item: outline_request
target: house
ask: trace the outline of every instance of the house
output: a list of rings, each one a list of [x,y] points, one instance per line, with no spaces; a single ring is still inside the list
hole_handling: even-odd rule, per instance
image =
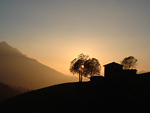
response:
[[[96,83],[101,83],[109,79],[115,79],[126,78],[131,77],[129,78],[134,77],[135,77],[137,70],[135,69],[131,69],[123,70],[123,65],[119,64],[115,62],[114,62],[104,65],[104,77],[102,76],[94,76],[90,78],[91,83],[98,84]]]
[[[116,78],[120,77],[121,73],[122,73],[123,65],[118,64],[118,63],[113,62],[105,65],[104,66],[104,77],[111,78]]]
[[[104,66],[104,77],[109,78],[120,78],[125,77],[129,75],[130,76],[136,75],[136,71],[138,70],[134,69],[123,70],[123,65],[113,62],[105,65]]]

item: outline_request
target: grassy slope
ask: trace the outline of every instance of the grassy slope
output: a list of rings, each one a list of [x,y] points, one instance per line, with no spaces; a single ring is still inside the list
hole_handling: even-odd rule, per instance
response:
[[[122,112],[137,112],[135,111],[143,112],[147,111],[149,106],[149,97],[150,91],[148,86],[146,87],[147,84],[144,84],[141,86],[129,83],[129,81],[127,84],[127,80],[121,80],[117,81],[107,80],[108,81],[101,84],[93,85],[89,82],[79,83],[66,83],[44,88],[26,93],[20,95],[3,102],[0,105],[0,112],[9,112],[32,113],[40,113],[61,112],[98,112],[96,111],[103,112],[113,112],[117,111]]]

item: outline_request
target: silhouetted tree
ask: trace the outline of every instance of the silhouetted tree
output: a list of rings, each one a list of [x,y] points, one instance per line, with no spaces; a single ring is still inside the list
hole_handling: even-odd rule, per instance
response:
[[[84,74],[82,75],[86,76],[90,75],[91,76],[100,75],[100,71],[101,67],[99,61],[95,58],[91,58],[87,60],[86,60],[84,64],[85,66]]]
[[[123,64],[123,69],[130,69],[135,67],[136,65],[137,59],[134,58],[136,57],[130,56],[125,58],[121,61],[122,66]]]
[[[84,55],[82,52],[78,57],[79,58],[75,58],[75,59],[71,61],[70,68],[70,72],[74,74],[79,74],[79,82],[82,82],[82,72],[83,74],[84,62],[90,57],[88,55]]]
[[[95,58],[89,58],[89,57],[88,55],[84,55],[82,52],[78,57],[79,58],[75,58],[72,62],[71,60],[70,68],[70,72],[74,74],[79,74],[79,82],[82,82],[82,76],[87,77],[88,77],[88,75],[92,76],[96,75],[100,75],[100,66],[99,61]]]

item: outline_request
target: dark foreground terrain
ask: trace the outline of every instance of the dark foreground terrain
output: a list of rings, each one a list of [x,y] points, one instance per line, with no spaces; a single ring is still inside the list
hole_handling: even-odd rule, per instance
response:
[[[13,87],[0,81],[0,102],[6,100],[7,99],[15,96],[26,92],[30,91],[32,90],[20,87]]]
[[[60,112],[58,113],[64,112],[68,113],[79,112],[107,112],[105,113],[112,112],[121,112],[119,113],[128,112],[133,112],[131,113],[140,112],[142,113],[149,112],[150,104],[150,83],[144,79],[144,81],[141,77],[137,79],[128,79],[110,80],[106,80],[100,83],[92,83],[88,82],[78,83],[66,83],[44,88],[26,93],[20,95],[7,100],[0,103],[0,113],[51,113]]]

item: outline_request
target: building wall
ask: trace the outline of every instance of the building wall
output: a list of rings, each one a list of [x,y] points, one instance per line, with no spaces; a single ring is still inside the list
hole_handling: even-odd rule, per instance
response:
[[[121,75],[122,71],[122,65],[111,64],[109,65],[105,65],[105,69],[104,72],[105,77],[112,78],[117,78],[121,76],[122,74]]]
[[[130,77],[136,75],[137,70],[135,69],[131,69],[129,70],[122,70],[122,72],[123,76],[128,77]]]

